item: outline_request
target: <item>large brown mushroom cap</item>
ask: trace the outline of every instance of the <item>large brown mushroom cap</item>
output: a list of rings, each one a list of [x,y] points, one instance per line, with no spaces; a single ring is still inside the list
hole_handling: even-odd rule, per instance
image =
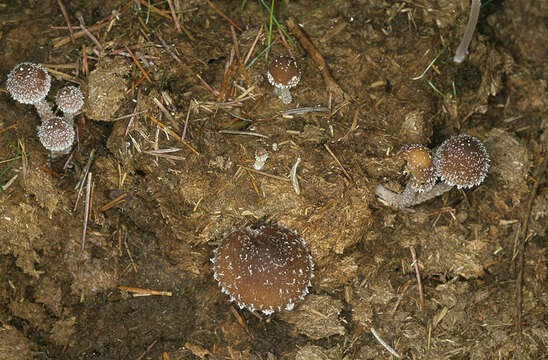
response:
[[[486,149],[482,143],[477,138],[464,134],[449,138],[438,147],[435,156],[436,168],[441,179],[448,184],[460,188],[466,188],[475,186],[482,183],[488,171],[490,160]]]
[[[295,61],[291,57],[283,56],[274,56],[268,68],[267,77],[270,84],[278,88],[290,88],[296,86],[300,80],[301,74],[299,70]]]
[[[32,63],[25,62],[18,65],[8,74],[7,84],[7,88],[13,99],[21,103],[28,104],[34,104],[43,100],[49,91],[51,83],[51,79],[48,73],[41,65]]]
[[[278,225],[264,225],[257,229],[245,228],[237,230],[226,236],[221,245],[216,249],[213,261],[214,277],[218,282],[223,292],[230,296],[241,308],[246,308],[251,311],[259,310],[268,315],[281,309],[291,310],[296,302],[304,297],[308,292],[313,269],[312,259],[303,240],[296,233]]]
[[[406,170],[410,175],[410,185],[414,191],[423,192],[432,189],[437,179],[437,174],[430,149],[422,145],[414,144],[403,147],[399,152],[399,156],[407,161]]]
[[[56,97],[56,103],[59,109],[64,113],[69,114],[73,114],[79,111],[82,107],[84,103],[83,95],[79,88],[72,86],[65,86],[58,91]]]

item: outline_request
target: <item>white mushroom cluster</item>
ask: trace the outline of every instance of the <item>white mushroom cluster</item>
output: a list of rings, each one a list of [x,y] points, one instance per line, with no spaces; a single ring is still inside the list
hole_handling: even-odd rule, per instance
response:
[[[65,154],[69,152],[74,141],[75,135],[73,120],[74,115],[80,110],[84,103],[83,96],[80,90],[73,86],[67,86],[59,90],[56,97],[56,102],[58,109],[65,113],[63,118],[55,116],[49,104],[45,99],[51,87],[51,78],[47,71],[41,65],[28,62],[19,64],[8,74],[7,85],[7,89],[13,99],[21,103],[34,105],[42,121],[38,131],[38,136],[42,144],[45,148],[53,153],[60,153]]]

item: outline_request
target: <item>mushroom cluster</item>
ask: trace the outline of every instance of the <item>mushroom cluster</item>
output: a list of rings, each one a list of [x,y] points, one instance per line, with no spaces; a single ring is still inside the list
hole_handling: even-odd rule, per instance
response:
[[[293,308],[296,301],[304,298],[308,291],[313,275],[314,264],[303,239],[294,232],[279,225],[263,225],[256,229],[248,227],[233,231],[224,238],[221,245],[216,249],[212,259],[214,276],[222,290],[226,294],[242,308],[246,308],[251,311],[257,310],[269,315],[276,311],[289,310]]]
[[[376,195],[389,204],[398,208],[408,208],[436,197],[448,191],[454,187],[461,188],[469,188],[481,184],[485,178],[489,168],[490,160],[486,149],[482,142],[473,136],[462,134],[446,139],[434,152],[421,145],[410,145],[403,148],[399,153],[407,162],[405,171],[410,175],[410,179],[402,193],[396,193],[379,184],[376,188]],[[441,181],[436,183],[439,177]]]
[[[56,97],[56,102],[58,109],[65,113],[63,118],[55,116],[50,106],[45,99],[51,87],[51,78],[47,71],[41,65],[27,62],[18,64],[8,75],[7,84],[7,89],[13,99],[21,103],[34,105],[41,119],[42,123],[38,131],[38,136],[42,144],[45,148],[53,153],[60,153],[65,154],[69,152],[74,141],[75,135],[73,124],[73,120],[74,114],[78,112],[83,105],[83,96],[81,92],[78,88],[71,86],[67,86],[59,90]]]

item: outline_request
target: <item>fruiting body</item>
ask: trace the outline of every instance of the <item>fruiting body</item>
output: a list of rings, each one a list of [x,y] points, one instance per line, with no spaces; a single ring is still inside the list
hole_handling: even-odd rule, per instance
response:
[[[275,94],[280,96],[282,103],[287,104],[291,103],[292,99],[289,89],[297,85],[301,78],[301,74],[295,61],[295,60],[290,57],[284,56],[274,56],[270,64],[267,73],[268,82],[275,87]]]
[[[464,134],[449,138],[436,149],[433,159],[429,150],[421,146],[415,145],[405,148],[401,152],[408,162],[407,167],[408,171],[412,176],[402,193],[396,193],[379,184],[375,190],[377,196],[389,204],[398,208],[408,208],[436,197],[450,190],[455,186],[459,188],[468,188],[481,184],[486,176],[489,168],[489,156],[484,146],[477,138]],[[428,184],[428,187],[421,191],[417,189],[417,181],[423,173],[421,169],[429,169],[426,173],[431,175],[434,170],[433,177],[427,177],[428,181],[419,184]],[[443,180],[435,185],[438,176]],[[433,171],[428,165],[433,163]]]
[[[406,172],[410,174],[410,178],[409,182],[412,189],[418,192],[423,192],[432,189],[437,179],[436,171],[432,157],[431,150],[422,145],[414,144],[403,147],[398,154],[406,161]]]
[[[45,100],[46,95],[49,91],[51,84],[51,79],[48,73],[41,65],[25,62],[18,65],[8,74],[7,85],[7,89],[14,100],[24,104],[34,104],[41,118],[45,119],[53,116],[51,109]]]
[[[65,120],[70,123],[72,123],[75,112],[76,113],[81,109],[84,103],[83,95],[79,88],[72,86],[65,86],[59,90],[56,96],[56,103],[58,107],[64,114]]]
[[[435,157],[436,167],[439,175],[443,181],[450,185],[460,188],[469,188],[481,184],[487,174],[490,162],[487,151],[484,146],[477,138],[465,134],[461,134],[450,138],[445,141],[437,148]]]
[[[308,293],[314,265],[304,241],[296,233],[278,225],[264,225],[255,230],[249,227],[237,230],[227,235],[220,246],[215,250],[215,254],[212,259],[215,278],[224,292],[242,308],[246,308],[251,311],[258,310],[270,316],[274,311],[291,310],[294,306],[295,302],[303,298]]]
[[[63,118],[57,117],[53,117],[43,120],[38,132],[39,139],[43,146],[48,150],[52,152],[65,154],[69,152],[74,141],[75,136],[75,132],[72,124],[66,122]]]

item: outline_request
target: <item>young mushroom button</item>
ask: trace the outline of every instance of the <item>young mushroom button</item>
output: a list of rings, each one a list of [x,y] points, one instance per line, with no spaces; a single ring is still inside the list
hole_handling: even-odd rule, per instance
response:
[[[68,123],[72,123],[73,121],[74,114],[78,112],[82,107],[84,103],[83,95],[79,88],[72,86],[65,86],[59,90],[56,96],[56,103],[58,107],[64,114],[65,119]]]
[[[53,153],[60,153],[65,154],[69,152],[72,146],[75,136],[75,132],[72,124],[67,123],[63,118],[57,117],[52,117],[43,121],[38,131],[38,136],[42,144],[45,148]]]
[[[41,65],[32,63],[25,62],[18,65],[8,74],[7,85],[7,89],[14,100],[24,104],[34,104],[41,119],[46,119],[53,116],[51,109],[45,100],[45,98],[50,89],[51,79],[48,73]]]
[[[285,56],[274,56],[270,64],[267,73],[268,82],[275,87],[275,94],[280,97],[283,104],[287,104],[291,103],[292,99],[289,89],[297,85],[301,77],[301,73],[297,66],[296,62],[292,58]]]
[[[223,242],[215,251],[214,256],[211,260],[213,264],[214,276],[222,290],[226,294],[242,308],[246,308],[251,311],[259,310],[268,316],[275,311],[290,310],[294,307],[295,302],[303,298],[308,293],[314,265],[311,257],[304,242],[296,233],[278,225],[264,225],[257,229],[245,228],[234,231],[224,238]]]

